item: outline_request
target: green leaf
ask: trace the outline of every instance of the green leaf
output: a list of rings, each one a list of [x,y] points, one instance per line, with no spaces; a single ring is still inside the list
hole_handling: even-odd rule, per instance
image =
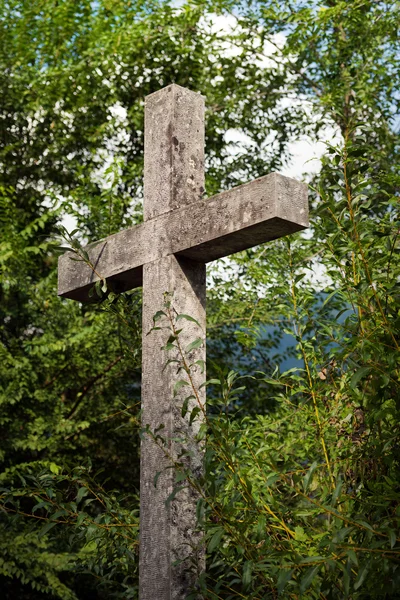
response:
[[[66,510],[62,509],[57,511],[53,514],[50,517],[51,520],[54,521],[58,520],[61,516],[64,516],[68,514]]]
[[[87,516],[87,514],[82,512],[83,513],[80,513],[78,517],[76,522],[76,526],[79,527],[83,522]]]
[[[56,249],[60,251],[69,252],[75,252],[74,248],[62,246],[57,246]]]
[[[162,370],[164,372],[168,365],[173,364],[180,364],[181,361],[177,359],[169,359],[165,364]]]
[[[194,362],[195,365],[199,365],[200,366],[200,370],[202,374],[206,371],[205,370],[206,364],[204,360],[199,359]]]
[[[332,495],[332,500],[331,502],[332,506],[335,506],[341,492],[343,485],[343,481],[340,479],[336,486],[334,491]]]
[[[358,577],[354,583],[354,590],[358,590],[361,586],[366,578],[368,571],[368,567],[369,567],[368,563],[364,563],[361,567],[358,573]]]
[[[155,488],[157,487],[157,483],[159,478],[163,471],[158,471],[155,475],[153,480],[153,484]]]
[[[206,386],[209,385],[221,385],[221,383],[219,379],[211,379],[206,381],[198,387],[201,389]]]
[[[302,578],[300,582],[300,593],[303,594],[311,585],[318,572],[319,568],[319,565],[312,567],[306,571],[305,575]]]
[[[335,533],[332,539],[333,543],[339,543],[343,542],[346,538],[348,536],[349,536],[354,529],[353,527],[344,527],[335,532]]]
[[[175,384],[173,390],[173,395],[176,396],[180,389],[185,386],[189,386],[190,385],[188,381],[184,380],[178,380]]]
[[[95,291],[98,297],[101,298],[102,298],[102,282],[103,281],[99,280],[95,283]]]
[[[303,274],[300,274],[296,276],[295,277],[294,282],[295,284],[302,280],[306,275],[306,273],[301,273]]]
[[[39,532],[39,537],[41,537],[43,536],[50,531],[53,527],[57,525],[57,522],[53,521],[50,521],[45,524]]]
[[[174,500],[176,496],[179,492],[187,487],[186,485],[184,485],[175,487],[174,488],[172,492],[168,497],[165,502],[166,507],[168,507],[173,500]]]
[[[208,547],[207,549],[209,553],[212,553],[219,545],[221,541],[224,534],[224,529],[222,528],[218,528],[214,533],[209,542]]]
[[[161,348],[163,350],[170,351],[177,348],[178,347],[174,344],[170,342],[167,342],[167,344]],[[156,329],[155,327],[154,329]]]
[[[396,535],[394,531],[393,530],[389,530],[389,534],[390,546],[392,548],[395,546],[396,542]]]
[[[352,564],[356,566],[358,566],[358,561],[357,556],[354,550],[350,549],[348,549],[347,552],[348,557]]]
[[[187,475],[185,472],[181,471],[177,471],[175,477],[175,483],[179,483],[187,479]]]
[[[79,504],[79,503],[88,493],[88,489],[84,486],[83,486],[79,488],[76,498],[76,503]]]
[[[244,564],[242,576],[242,581],[244,590],[247,591],[249,588],[252,582],[253,562],[249,560],[247,560]]]
[[[321,306],[325,307],[336,294],[340,291],[339,289],[335,289],[329,294],[323,303],[323,305]]]
[[[199,414],[201,410],[199,406],[195,406],[191,412],[190,417],[189,424],[191,425],[195,419],[198,414]]]
[[[207,433],[207,429],[208,427],[206,422],[202,422],[200,426],[200,428],[196,436],[196,440],[199,441],[204,440],[206,437]]]
[[[190,352],[191,350],[196,349],[202,346],[203,344],[203,339],[201,338],[197,338],[187,346],[185,350],[186,352]]]
[[[189,395],[183,402],[181,412],[181,416],[184,418],[186,415],[188,411],[189,400],[196,399],[194,395]]]
[[[295,539],[298,541],[307,541],[308,539],[308,537],[304,530],[304,528],[299,526],[296,526],[294,530],[295,534]]]
[[[279,596],[283,591],[286,585],[290,580],[294,571],[293,569],[287,568],[281,568],[279,572],[279,575],[277,581],[277,589]]]
[[[32,514],[33,514],[38,510],[45,508],[46,510],[52,506],[49,502],[45,501],[42,501],[38,503],[32,508]]]
[[[318,465],[319,464],[315,461],[314,461],[308,470],[303,480],[303,488],[306,493],[307,491],[309,486],[314,472]]]
[[[186,415],[188,411],[188,409],[189,397],[185,399],[182,405],[181,414],[182,417],[184,418]]]
[[[371,367],[367,366],[363,366],[358,369],[353,375],[350,381],[350,386],[354,389],[362,378],[363,378],[371,372]]]
[[[364,520],[356,519],[355,522],[360,524],[361,525],[365,528],[372,532],[374,532],[374,530],[372,526]]]
[[[155,323],[161,319],[162,317],[166,317],[167,316],[165,312],[161,310],[160,310],[156,312],[153,317],[153,322]]]
[[[182,319],[193,322],[201,328],[201,327],[198,321],[189,315],[181,313],[176,316],[176,321],[178,321]]]
[[[199,498],[196,505],[196,519],[199,524],[203,523],[204,522],[205,508],[204,504],[204,500],[203,498]]]

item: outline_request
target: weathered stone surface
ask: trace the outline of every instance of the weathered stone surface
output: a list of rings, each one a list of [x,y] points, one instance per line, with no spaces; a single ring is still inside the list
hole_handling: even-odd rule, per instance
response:
[[[165,502],[172,491],[175,473],[171,467],[171,460],[177,460],[180,448],[184,447],[194,452],[190,464],[192,472],[200,474],[202,462],[201,449],[193,440],[203,419],[201,414],[192,426],[188,426],[188,415],[184,420],[180,414],[184,397],[194,392],[186,385],[175,398],[173,388],[175,383],[183,374],[178,375],[176,364],[172,363],[163,370],[168,359],[180,357],[175,353],[160,351],[169,334],[165,329],[147,334],[152,327],[154,314],[164,306],[163,292],[167,291],[173,293],[172,304],[176,312],[192,315],[201,325],[201,331],[193,322],[180,321],[179,326],[184,328],[179,338],[183,348],[198,337],[203,337],[206,325],[205,318],[206,271],[205,265],[171,255],[145,265],[143,273],[142,425],[154,431],[161,425],[165,426],[158,433],[170,442],[160,449],[147,434],[142,441],[141,448],[140,534],[140,600],[183,600],[188,594],[196,579],[195,572],[185,571],[194,564],[200,572],[205,567],[203,549],[197,547],[201,542],[201,536],[195,532],[197,495],[191,487],[179,492],[167,508]],[[190,352],[188,359],[192,364],[197,359],[205,360],[205,345]],[[204,381],[205,375],[197,368],[191,371],[196,389]],[[198,392],[201,403],[205,407],[205,387]],[[174,560],[190,557],[179,566],[171,567]],[[171,438],[188,440],[183,444],[171,440]],[[155,488],[154,479],[157,472],[161,472]],[[198,401],[192,400],[191,407],[196,405]]]
[[[183,397],[194,392],[186,386],[174,398],[174,385],[184,372],[178,374],[171,364],[164,368],[168,358],[182,358],[160,351],[170,334],[164,329],[147,334],[152,327],[154,314],[163,308],[165,291],[171,294],[174,312],[188,314],[199,322],[201,330],[192,322],[186,320],[179,338],[182,349],[199,336],[205,337],[205,310],[206,278],[205,265],[158,250],[165,244],[166,226],[153,226],[160,221],[170,223],[176,210],[201,197],[204,181],[204,102],[199,95],[174,85],[147,97],[145,115],[145,175],[144,224],[140,228],[142,238],[129,247],[143,258],[143,315],[142,382],[142,425],[154,431],[160,426],[165,426],[160,432],[166,443],[160,448],[148,434],[143,437],[141,445],[140,522],[140,600],[182,600],[188,596],[196,581],[196,572],[189,569],[195,564],[198,570],[204,568],[204,549],[200,548],[201,536],[196,531],[196,507],[198,495],[193,488],[182,489],[167,507],[166,502],[173,488],[175,472],[171,467],[178,458],[182,445],[193,452],[192,458],[185,463],[195,473],[202,469],[202,449],[195,443],[195,436],[202,421],[202,412],[195,424],[189,425],[189,413],[184,420],[181,415]],[[190,402],[192,408],[197,401],[205,407],[205,392],[196,390],[205,378],[197,367],[191,372],[198,399]],[[199,359],[205,360],[205,339],[202,347],[192,350],[188,359],[192,362]],[[161,472],[155,488],[153,478]],[[129,267],[129,259],[124,257],[125,265]],[[179,565],[173,564],[178,560],[184,560]],[[183,444],[175,440],[186,439]]]
[[[144,221],[159,215],[187,205],[201,199],[204,192],[204,97],[178,85],[173,84],[148,96],[145,103],[145,158],[144,181]]]
[[[273,173],[228,191],[157,216],[139,225],[116,234],[88,249],[89,255],[97,272],[120,290],[126,290],[142,285],[142,266],[159,258],[173,254],[185,256],[199,262],[207,262],[308,227],[307,186],[292,179]],[[59,261],[59,295],[84,301],[90,288],[97,279],[93,270],[84,263],[71,261],[67,252]]]

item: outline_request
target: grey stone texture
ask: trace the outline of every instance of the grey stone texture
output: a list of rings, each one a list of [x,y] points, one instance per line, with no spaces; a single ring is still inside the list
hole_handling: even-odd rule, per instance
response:
[[[91,261],[97,272],[119,291],[125,291],[142,285],[142,272],[144,264],[172,254],[187,257],[202,263],[211,261],[308,227],[307,185],[275,173],[271,173],[252,182],[237,187],[207,199],[197,201],[154,217],[148,221],[111,236],[91,247],[87,248]],[[89,290],[98,278],[91,268],[85,264],[72,261],[69,252],[59,259],[59,295],[85,302]],[[168,181],[174,181],[172,165],[167,164],[169,168]],[[149,183],[145,184],[145,194],[149,189]],[[150,197],[158,198],[155,194],[149,192]],[[175,151],[181,163],[181,155]],[[196,175],[197,182],[201,176]]]
[[[168,359],[179,358],[179,352],[162,350],[169,333],[166,329],[152,330],[154,313],[163,309],[165,292],[169,293],[174,314],[184,313],[196,319],[200,326],[186,320],[179,338],[183,349],[198,336],[204,339],[204,345],[189,352],[188,363],[205,360],[206,298],[206,263],[213,260],[308,227],[307,187],[301,183],[274,173],[204,200],[204,102],[202,96],[174,84],[146,97],[145,111],[144,222],[86,248],[96,272],[84,262],[71,261],[71,252],[59,258],[59,295],[81,301],[89,301],[88,292],[100,275],[117,291],[124,291],[143,285],[142,421],[152,432],[162,425],[157,443],[147,433],[143,437],[141,447],[140,534],[140,600],[184,600],[192,588],[197,574],[205,568],[201,533],[197,532],[195,515],[198,493],[190,486],[179,491],[174,500],[165,504],[174,487],[175,471],[168,466],[179,460],[181,449],[189,449],[192,457],[183,459],[195,476],[201,474],[203,447],[196,442],[196,434],[205,417],[205,389],[197,390],[206,377],[197,366],[190,371],[197,397],[192,398],[187,417],[181,418],[181,407],[185,397],[194,391],[185,385],[174,397],[174,383],[187,376],[171,364],[164,368]],[[198,404],[202,410],[194,424],[189,425],[190,410]],[[156,487],[153,479],[160,472]]]
[[[198,366],[190,371],[198,399],[192,399],[186,419],[181,418],[181,409],[184,397],[194,393],[187,385],[174,397],[174,385],[177,380],[187,378],[182,371],[178,375],[176,364],[171,362],[164,370],[167,359],[182,357],[161,350],[170,332],[162,329],[146,335],[152,327],[154,314],[163,308],[165,291],[172,295],[171,307],[175,314],[184,313],[199,321],[201,329],[193,322],[181,321],[183,328],[179,341],[183,350],[192,341],[201,336],[204,340],[203,346],[191,351],[187,359],[189,364],[200,359],[205,361],[205,328],[206,269],[204,264],[162,253],[151,254],[151,249],[159,244],[162,231],[154,230],[148,239],[147,248],[152,259],[143,265],[143,318],[142,379],[142,425],[154,431],[161,425],[160,435],[165,439],[165,445],[159,448],[150,436],[144,436],[141,444],[139,600],[183,600],[194,586],[196,577],[204,566],[204,551],[201,546],[201,536],[196,531],[196,506],[199,496],[191,486],[181,490],[173,501],[165,505],[174,485],[175,470],[171,468],[171,461],[177,461],[182,445],[193,452],[192,458],[186,460],[186,466],[200,475],[202,462],[202,449],[194,440],[203,419],[202,411],[193,425],[189,426],[190,411],[199,402],[205,408],[205,390],[197,390],[206,377]],[[144,217],[146,225],[162,218],[171,218],[177,209],[200,199],[204,189],[204,100],[200,95],[173,85],[147,97],[145,107]],[[161,471],[155,488],[154,476]],[[184,439],[184,444],[173,440]]]
[[[201,200],[204,191],[204,100],[201,95],[176,85],[171,85],[148,96],[145,102],[145,153],[144,176],[144,221]]]
[[[206,265],[170,255],[145,265],[143,271],[142,425],[154,431],[161,425],[165,427],[158,432],[166,441],[166,446],[159,448],[148,435],[143,438],[141,445],[140,533],[140,600],[184,600],[195,582],[196,576],[205,566],[200,534],[196,532],[196,505],[199,497],[193,488],[187,487],[179,492],[174,500],[166,507],[165,503],[173,488],[175,473],[170,460],[177,461],[182,446],[193,453],[192,458],[184,462],[196,476],[200,475],[202,466],[202,448],[193,440],[203,420],[202,412],[191,427],[188,423],[189,412],[197,403],[197,399],[190,402],[188,415],[184,420],[180,414],[184,397],[194,393],[189,386],[182,387],[175,398],[173,392],[175,381],[187,378],[182,371],[177,375],[177,364],[171,363],[163,370],[168,359],[180,358],[177,352],[160,351],[168,335],[165,330],[154,331],[147,335],[153,325],[153,316],[163,305],[163,292],[172,292],[172,306],[177,312],[193,316],[201,325],[201,331],[194,322],[181,320],[178,325],[184,329],[179,337],[182,349],[198,337],[204,337],[205,317]],[[205,345],[192,351],[186,356],[189,363],[205,359]],[[197,366],[191,372],[194,385],[197,390],[206,377]],[[201,403],[205,407],[205,387],[196,392]],[[172,566],[175,560],[189,558],[177,566]],[[154,476],[161,471],[159,478],[154,488]],[[182,444],[172,439],[186,440]]]

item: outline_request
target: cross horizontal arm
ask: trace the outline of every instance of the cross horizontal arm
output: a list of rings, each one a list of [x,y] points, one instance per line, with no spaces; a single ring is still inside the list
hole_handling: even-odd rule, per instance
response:
[[[195,261],[205,263],[306,228],[308,223],[307,185],[275,173],[271,173],[252,182],[150,219],[141,224],[120,232],[86,248],[95,271],[85,263],[71,260],[71,253],[64,254],[59,260],[58,292],[60,296],[82,301],[88,301],[88,291],[100,277],[105,278],[119,291],[125,291],[142,285],[142,268],[144,264],[172,254],[189,258]]]

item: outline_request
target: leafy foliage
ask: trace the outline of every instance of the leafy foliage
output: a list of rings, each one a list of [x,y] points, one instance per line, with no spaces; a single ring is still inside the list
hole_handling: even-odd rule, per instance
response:
[[[398,2],[338,1],[189,2],[178,8],[172,3],[110,0],[27,3],[11,0],[0,5],[1,117],[0,161],[3,166],[0,184],[0,328],[1,532],[0,583],[4,598],[137,598],[138,466],[140,379],[140,296],[136,293],[117,296],[99,291],[99,302],[83,306],[56,298],[57,241],[66,216],[77,230],[71,240],[77,247],[141,220],[144,96],[173,81],[200,91],[207,97],[207,190],[209,194],[285,165],[290,155],[290,142],[308,133],[314,140],[331,135],[320,173],[310,180],[312,215],[310,234],[282,240],[240,254],[224,266],[225,276],[213,269],[208,301],[208,440],[198,517],[207,541],[208,573],[200,582],[204,598],[395,598],[399,584],[399,266]],[[299,367],[282,373],[279,343],[282,335],[290,336]],[[217,13],[229,19],[231,30],[220,32],[210,22]],[[243,133],[244,143],[229,142],[227,131]],[[190,317],[181,315],[179,329]]]

